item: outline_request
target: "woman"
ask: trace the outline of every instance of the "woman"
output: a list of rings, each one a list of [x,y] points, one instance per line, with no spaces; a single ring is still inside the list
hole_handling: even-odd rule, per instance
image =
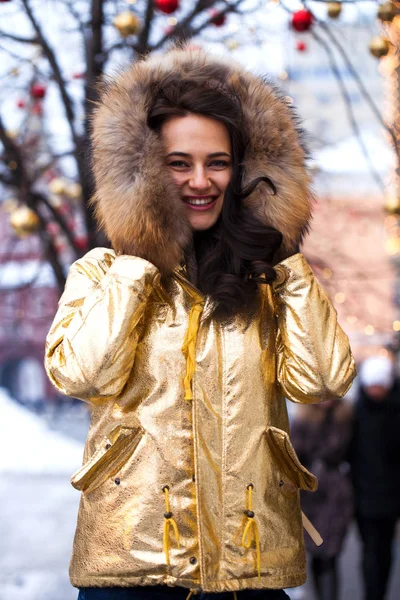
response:
[[[284,395],[296,402],[314,402],[345,394],[355,373],[347,338],[337,324],[336,313],[297,248],[309,224],[311,199],[304,152],[292,111],[269,84],[239,68],[198,51],[175,49],[164,56],[149,56],[105,86],[94,118],[93,133],[96,214],[114,249],[95,249],[72,266],[56,318],[47,340],[46,363],[49,376],[61,392],[89,401],[93,411],[82,467],[71,481],[82,493],[70,572],[72,584],[84,590],[83,598],[186,598],[200,593],[243,598],[283,598],[282,588],[300,585],[305,580],[305,562],[298,488],[315,489],[316,478],[298,463],[290,443]]]
[[[315,406],[307,405],[298,407],[291,429],[292,441],[300,461],[318,477],[318,489],[313,495],[307,492],[301,493],[301,503],[304,510],[318,530],[324,541],[322,546],[318,547],[306,536],[306,548],[311,557],[311,569],[318,600],[336,600],[339,596],[338,557],[342,549],[344,539],[353,516],[353,495],[349,472],[349,466],[347,462],[352,433],[352,409],[344,400],[331,400]]]

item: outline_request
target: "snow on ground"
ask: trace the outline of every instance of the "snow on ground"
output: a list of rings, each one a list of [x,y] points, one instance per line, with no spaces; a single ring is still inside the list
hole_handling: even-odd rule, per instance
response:
[[[82,465],[83,444],[58,432],[51,431],[43,420],[10,398],[5,389],[0,387],[0,437],[4,451],[0,453],[0,473],[22,473],[40,475],[58,475],[63,474],[70,475]]]

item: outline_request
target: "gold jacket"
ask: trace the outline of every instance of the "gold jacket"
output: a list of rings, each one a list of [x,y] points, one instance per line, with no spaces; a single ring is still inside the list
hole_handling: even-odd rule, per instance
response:
[[[156,266],[143,259],[97,248],[72,266],[54,323],[48,335],[45,362],[49,377],[60,392],[88,401],[93,411],[82,466],[72,477],[72,484],[82,493],[70,572],[72,585],[93,587],[169,584],[210,592],[232,591],[247,588],[282,588],[301,585],[306,577],[299,489],[315,490],[317,479],[301,465],[290,442],[285,397],[295,402],[316,402],[346,394],[356,373],[347,338],[339,326],[334,308],[300,252],[277,265],[277,282],[260,290],[260,311],[219,323],[210,317],[209,302],[176,270],[162,279]]]

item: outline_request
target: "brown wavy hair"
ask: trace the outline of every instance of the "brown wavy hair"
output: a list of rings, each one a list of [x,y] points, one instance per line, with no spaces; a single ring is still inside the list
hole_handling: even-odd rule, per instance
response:
[[[260,177],[251,182],[243,190],[243,160],[248,140],[243,126],[244,120],[240,103],[229,91],[221,81],[209,80],[200,84],[196,81],[177,79],[172,73],[154,93],[154,100],[148,114],[148,124],[151,129],[160,132],[162,126],[170,117],[198,114],[218,120],[226,126],[229,132],[232,150],[232,178],[226,190],[220,218],[212,228],[203,232],[194,232],[192,253],[194,252],[197,264],[197,285],[203,293],[209,295],[215,304],[214,316],[228,317],[257,306],[258,286],[272,283],[276,276],[272,266],[274,257],[282,242],[282,234],[274,228],[263,224],[243,205],[242,200],[249,195],[262,182],[266,183],[275,195],[276,187],[268,177]]]

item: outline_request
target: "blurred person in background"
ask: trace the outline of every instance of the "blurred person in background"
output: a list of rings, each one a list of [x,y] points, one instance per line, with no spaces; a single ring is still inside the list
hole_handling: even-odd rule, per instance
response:
[[[308,535],[306,537],[306,548],[311,560],[311,568],[315,592],[319,600],[336,600],[339,595],[338,557],[342,549],[344,539],[353,515],[353,494],[348,465],[346,461],[352,434],[352,408],[346,400],[329,400],[319,405],[307,405],[297,407],[291,430],[293,444],[301,462],[318,477],[318,490],[313,493],[301,491],[301,502],[303,510],[311,520],[325,541],[321,546],[316,546]]]
[[[354,484],[357,521],[362,542],[362,567],[365,600],[384,600],[387,589],[392,560],[392,547],[397,520],[400,515],[400,386],[395,374],[394,360],[384,356],[373,356],[362,362],[359,378],[360,388],[355,407],[354,426],[354,434],[351,450],[352,479]]]

